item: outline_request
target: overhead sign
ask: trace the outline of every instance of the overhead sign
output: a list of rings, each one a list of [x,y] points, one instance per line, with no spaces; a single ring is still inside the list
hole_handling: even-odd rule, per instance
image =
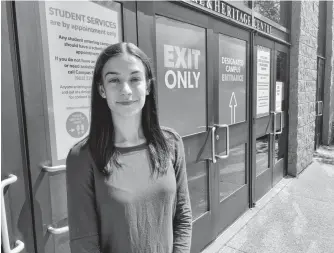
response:
[[[257,29],[266,33],[271,34],[272,28],[268,23],[266,23],[259,19],[254,17],[254,21],[253,23],[252,15],[245,12],[223,1],[215,0],[190,0],[186,2],[197,4],[196,5],[196,6],[200,6],[206,9],[207,10],[212,11],[219,14],[231,19],[237,22]]]
[[[228,125],[246,121],[246,42],[242,40],[219,34],[219,76],[220,80],[219,85],[219,124],[228,124]]]
[[[283,100],[282,95],[283,83],[281,82],[276,82],[276,95],[275,99],[276,103],[276,110],[277,112],[282,111],[282,98]]]
[[[163,17],[157,15],[156,20],[156,36],[157,60],[158,98],[159,116],[161,125],[173,128],[182,136],[193,134],[205,130],[206,126],[206,36],[205,29]]]
[[[121,40],[121,34],[120,13],[116,11],[92,2],[81,2],[79,6],[76,2],[46,1],[40,5],[43,46],[46,77],[46,88],[49,117],[50,136],[52,159],[52,163],[56,164],[65,159],[71,147],[81,139],[88,135],[89,130],[91,86],[94,68],[97,57],[104,48]]]
[[[257,117],[265,116],[265,115],[269,114],[270,102],[270,49],[258,45],[257,50]]]

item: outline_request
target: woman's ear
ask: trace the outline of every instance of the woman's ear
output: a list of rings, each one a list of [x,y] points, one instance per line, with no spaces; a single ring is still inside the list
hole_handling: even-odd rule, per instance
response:
[[[98,87],[99,92],[102,98],[106,98],[105,90],[103,85],[101,84],[99,84]]]

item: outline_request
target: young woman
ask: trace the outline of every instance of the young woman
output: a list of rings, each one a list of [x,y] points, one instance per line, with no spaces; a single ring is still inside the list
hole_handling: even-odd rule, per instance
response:
[[[87,138],[76,145],[69,152],[66,163],[69,232],[71,253],[190,253],[192,222],[191,208],[188,189],[184,149],[182,139],[174,130],[159,126],[156,104],[155,83],[148,57],[137,47],[130,43],[120,43],[107,47],[97,59],[92,84],[91,119],[90,133]]]

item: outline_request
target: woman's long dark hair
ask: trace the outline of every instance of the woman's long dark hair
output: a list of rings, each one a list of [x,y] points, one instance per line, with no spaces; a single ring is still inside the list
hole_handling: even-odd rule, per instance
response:
[[[108,177],[112,172],[110,168],[114,166],[108,166],[111,161],[117,167],[121,166],[117,159],[119,153],[114,145],[115,141],[115,134],[111,111],[108,106],[106,99],[102,98],[99,92],[99,85],[103,85],[102,70],[107,61],[111,58],[123,54],[129,54],[134,56],[141,60],[146,70],[146,80],[150,85],[150,93],[146,96],[146,100],[142,112],[142,126],[144,135],[147,141],[150,161],[152,169],[152,173],[164,174],[166,172],[170,149],[159,125],[156,102],[156,98],[155,81],[149,59],[145,53],[141,51],[138,47],[131,43],[122,42],[117,44],[112,45],[104,49],[97,59],[94,71],[92,83],[91,110],[91,117],[90,130],[87,141],[92,157],[98,169]]]

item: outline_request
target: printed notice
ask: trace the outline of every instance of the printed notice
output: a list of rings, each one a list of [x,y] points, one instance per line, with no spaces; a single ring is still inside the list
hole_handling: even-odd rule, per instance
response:
[[[270,98],[270,49],[264,47],[258,46],[257,51],[257,117],[262,116],[269,114]]]
[[[276,103],[276,111],[278,112],[282,111],[282,91],[283,83],[281,82],[276,82],[276,95],[275,99]]]
[[[219,92],[219,123],[229,125],[245,121],[246,119],[246,43],[245,41],[220,34],[219,37],[219,74],[220,79]]]
[[[48,96],[49,122],[51,133],[51,146],[53,163],[65,159],[71,147],[81,139],[87,136],[89,130],[91,86],[94,68],[97,57],[104,48],[120,41],[120,14],[116,11],[91,2],[67,2],[61,1],[57,2],[49,1],[45,1],[44,6],[45,14],[45,18],[42,17],[42,29],[45,59],[49,63],[50,71],[47,75],[47,89]]]

